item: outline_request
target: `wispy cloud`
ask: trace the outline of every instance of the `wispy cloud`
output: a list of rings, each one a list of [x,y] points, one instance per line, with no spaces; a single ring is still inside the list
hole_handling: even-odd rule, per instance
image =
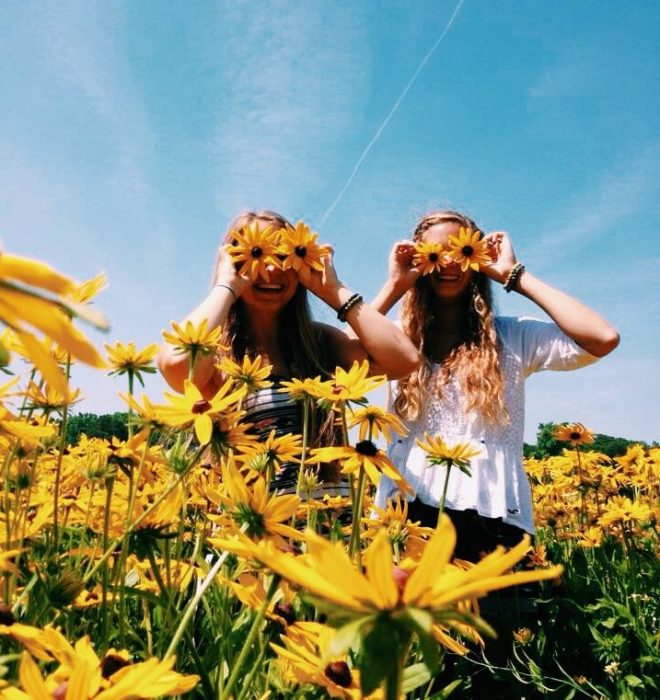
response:
[[[560,213],[560,220],[547,225],[547,230],[531,247],[535,248],[535,255],[540,261],[551,250],[553,265],[560,259],[574,255],[577,246],[583,247],[602,236],[611,234],[638,216],[641,210],[649,205],[657,204],[660,196],[660,142],[654,141],[642,145],[634,152],[627,152],[607,171],[600,176],[593,185],[577,196],[574,202],[561,211],[554,210],[555,215]]]
[[[224,2],[220,3],[223,55],[226,59],[226,76],[229,86],[222,112],[217,121],[216,140],[218,172],[218,198],[223,214],[230,216],[245,206],[280,208],[292,215],[299,213],[310,196],[327,190],[327,168],[332,166],[335,148],[350,138],[347,134],[360,119],[365,92],[364,39],[360,7],[353,4],[327,6],[321,3],[293,2],[263,2],[251,12],[247,12],[245,3]]]

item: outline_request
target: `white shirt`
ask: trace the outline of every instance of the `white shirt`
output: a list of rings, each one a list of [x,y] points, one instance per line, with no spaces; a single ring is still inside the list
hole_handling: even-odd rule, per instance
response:
[[[500,344],[500,365],[504,378],[504,402],[510,416],[510,424],[504,427],[488,424],[476,410],[466,414],[462,407],[460,385],[454,376],[443,386],[441,399],[431,397],[417,420],[407,423],[408,435],[391,443],[388,450],[389,457],[413,489],[418,499],[429,505],[439,506],[446,475],[446,467],[427,466],[426,454],[414,441],[426,432],[434,436],[438,435],[447,443],[467,442],[480,449],[482,453],[471,461],[472,476],[468,476],[455,467],[451,469],[445,506],[457,510],[473,509],[483,516],[502,520],[533,534],[534,530],[531,490],[523,466],[524,400],[524,381],[533,372],[548,370],[570,371],[598,360],[562,332],[556,324],[529,318],[497,317],[495,326]],[[396,492],[396,486],[389,478],[382,477],[378,487],[375,503],[382,508]],[[390,382],[390,402],[397,396],[397,382]],[[429,385],[433,384],[441,365],[435,365]]]

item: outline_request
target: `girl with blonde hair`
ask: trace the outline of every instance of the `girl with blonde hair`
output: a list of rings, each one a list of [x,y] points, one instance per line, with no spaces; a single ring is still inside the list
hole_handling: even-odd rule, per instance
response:
[[[474,222],[462,213],[447,210],[434,212],[422,218],[410,239],[396,243],[390,256],[388,280],[371,306],[385,314],[403,295],[402,329],[422,355],[422,365],[390,387],[392,408],[406,422],[410,434],[390,447],[390,458],[416,492],[410,507],[410,518],[435,526],[446,473],[437,467],[427,467],[426,454],[415,442],[426,434],[440,435],[446,443],[471,443],[480,453],[472,462],[471,477],[457,468],[451,470],[445,498],[446,510],[457,527],[457,557],[475,561],[498,544],[511,546],[520,540],[524,532],[534,533],[531,493],[523,467],[524,381],[532,373],[544,370],[571,370],[590,364],[612,351],[620,341],[617,333],[607,321],[579,301],[541,281],[517,261],[508,233],[496,232],[483,236]],[[492,282],[503,284],[506,291],[523,294],[549,315],[552,321],[495,316],[490,289]],[[376,504],[383,506],[395,493],[395,486],[384,478],[379,486]],[[433,257],[434,243],[453,251],[441,261]],[[427,258],[415,257],[417,244],[426,244]],[[431,274],[421,275],[424,263],[434,268]],[[478,235],[470,246],[466,232]],[[482,259],[477,272],[469,265]]]
[[[272,211],[247,211],[232,221],[220,245],[213,273],[211,289],[205,298],[183,321],[198,324],[206,319],[209,330],[223,327],[223,345],[229,348],[224,355],[240,363],[246,355],[252,359],[259,354],[265,363],[271,365],[273,386],[250,395],[243,403],[247,420],[260,437],[266,438],[273,429],[277,435],[288,433],[302,433],[301,407],[277,390],[282,380],[320,376],[325,379],[339,366],[349,368],[354,361],[370,360],[372,373],[385,373],[391,380],[405,376],[419,364],[420,356],[409,339],[396,326],[350,291],[339,279],[334,267],[331,249],[320,258],[320,272],[304,265],[297,270],[290,268],[285,270],[276,265],[269,265],[252,281],[237,268],[228,251],[236,233],[251,228],[279,230],[292,227],[284,217]],[[223,377],[217,366],[222,354],[197,357],[192,378],[205,398],[213,396],[221,385]],[[161,349],[158,365],[167,382],[180,392],[189,373],[187,356],[177,353],[173,346],[166,344]],[[351,332],[312,320],[308,303],[308,290],[338,312],[338,318],[350,326]],[[297,470],[290,464],[272,484],[279,491],[291,491],[297,478]]]

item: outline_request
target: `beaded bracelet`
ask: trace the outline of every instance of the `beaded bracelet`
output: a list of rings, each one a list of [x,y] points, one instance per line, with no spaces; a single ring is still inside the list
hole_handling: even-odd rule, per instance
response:
[[[233,296],[235,302],[237,299],[237,295],[233,288],[232,288],[228,285],[220,283],[216,283],[215,286],[224,288],[231,292]]]
[[[359,294],[355,293],[337,310],[337,317],[339,321],[346,322],[346,317],[351,308],[352,308],[357,304],[363,301],[363,297]]]
[[[516,263],[510,272],[505,281],[503,285],[505,292],[509,293],[513,290],[525,269],[524,264],[520,263]]]

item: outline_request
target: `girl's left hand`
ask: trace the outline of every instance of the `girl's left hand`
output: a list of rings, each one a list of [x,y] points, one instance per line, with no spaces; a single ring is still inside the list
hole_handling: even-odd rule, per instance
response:
[[[485,237],[489,247],[489,251],[493,261],[490,265],[485,265],[480,269],[485,275],[498,282],[504,283],[517,261],[508,233],[501,231],[488,233]]]
[[[321,258],[321,262],[323,265],[323,271],[317,271],[304,264],[297,273],[298,281],[302,284],[310,291],[333,308],[338,306],[338,291],[342,286],[333,263],[333,259],[334,249],[331,248],[330,252]]]

